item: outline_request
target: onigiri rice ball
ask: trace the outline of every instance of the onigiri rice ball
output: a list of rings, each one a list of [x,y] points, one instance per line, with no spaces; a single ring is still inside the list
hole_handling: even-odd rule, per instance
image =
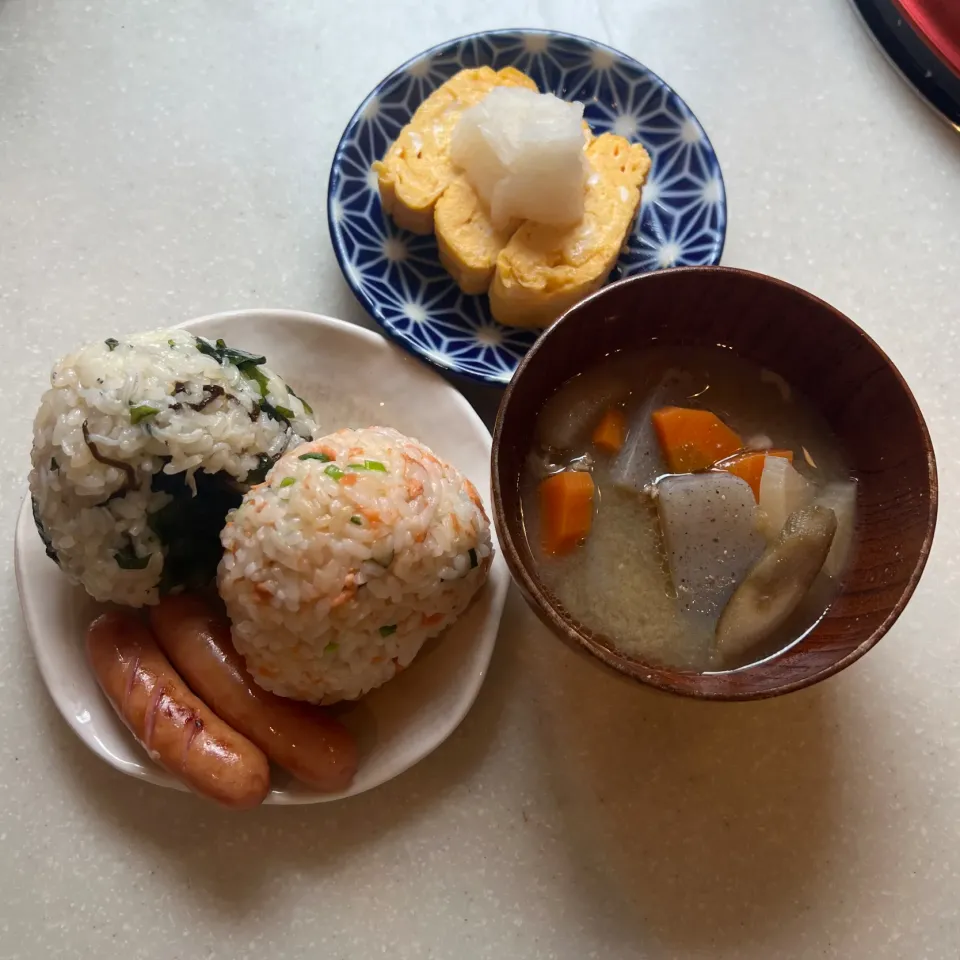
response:
[[[388,428],[374,427],[358,430],[343,430],[290,451],[272,468],[265,483],[252,488],[229,518],[221,537],[224,550],[217,583],[232,623],[233,639],[256,683],[280,695],[321,704],[354,699],[389,680],[412,661],[426,640],[442,632],[464,611],[486,579],[492,556],[489,522],[476,489],[466,478],[420,443]]]
[[[57,362],[35,420],[30,485],[35,521],[48,553],[72,582],[81,584],[96,599],[137,607],[157,602],[161,593],[208,584],[214,579],[221,552],[219,536],[227,511],[237,505],[248,486],[263,479],[270,466],[289,448],[313,437],[317,431],[311,411],[265,363],[264,357],[200,338],[177,328],[90,343]]]

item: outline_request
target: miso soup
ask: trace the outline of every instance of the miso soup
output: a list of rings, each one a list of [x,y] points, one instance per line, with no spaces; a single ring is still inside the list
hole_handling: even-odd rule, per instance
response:
[[[764,659],[802,639],[821,619],[838,590],[854,537],[856,486],[837,441],[820,415],[781,378],[722,349],[656,346],[637,352],[616,353],[563,385],[543,406],[521,484],[524,526],[542,580],[573,619],[626,654],[651,663],[698,671],[730,670]]]

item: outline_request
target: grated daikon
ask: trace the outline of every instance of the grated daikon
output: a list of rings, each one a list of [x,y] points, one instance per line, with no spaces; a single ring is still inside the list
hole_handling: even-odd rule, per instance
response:
[[[513,220],[531,220],[546,224],[567,225],[581,220],[584,209],[584,191],[587,168],[584,152],[583,103],[564,101],[551,94],[540,94],[526,89],[501,87],[495,89],[480,103],[466,110],[454,129],[451,144],[451,158],[464,172],[469,182],[489,207],[493,224],[501,229]]]

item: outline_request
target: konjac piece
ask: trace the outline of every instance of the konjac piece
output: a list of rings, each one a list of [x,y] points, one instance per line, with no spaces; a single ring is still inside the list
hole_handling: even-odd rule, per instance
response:
[[[757,506],[752,490],[744,480],[722,471],[664,477],[657,485],[657,505],[671,577],[682,613],[701,620],[700,626],[712,632],[717,619],[736,587],[763,552],[766,542],[757,527]]]

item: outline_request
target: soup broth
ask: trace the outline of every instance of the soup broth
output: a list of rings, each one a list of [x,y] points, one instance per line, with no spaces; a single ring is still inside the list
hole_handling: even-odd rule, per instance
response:
[[[820,416],[780,378],[722,349],[656,346],[639,352],[617,353],[560,387],[538,415],[535,443],[521,480],[524,525],[541,579],[571,617],[630,657],[696,672],[733,669],[764,659],[798,641],[816,625],[836,594],[853,535],[855,488],[838,442]]]

